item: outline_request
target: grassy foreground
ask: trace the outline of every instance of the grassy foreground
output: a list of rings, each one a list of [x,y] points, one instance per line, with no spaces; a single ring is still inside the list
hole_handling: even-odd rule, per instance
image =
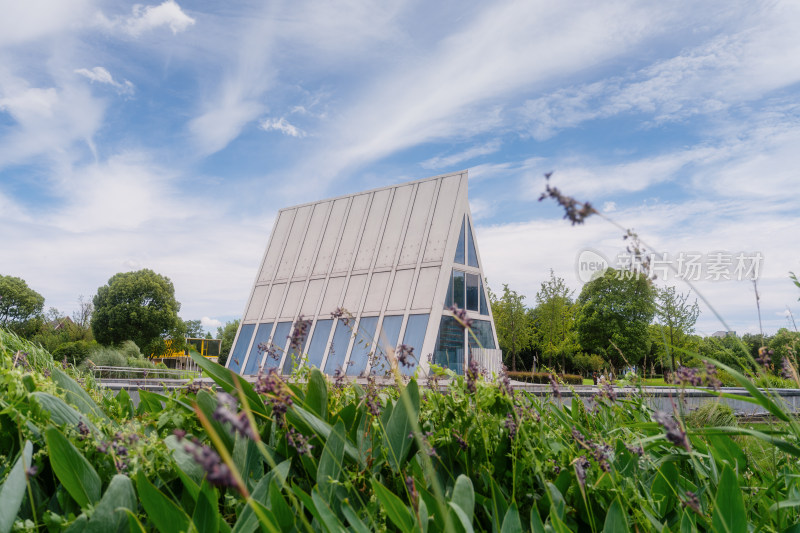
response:
[[[590,410],[577,400],[565,404],[510,391],[503,378],[487,380],[472,372],[461,378],[445,373],[384,388],[332,383],[317,370],[302,369],[289,383],[272,374],[262,375],[254,386],[203,358],[197,360],[216,385],[191,384],[184,389],[163,394],[140,391],[141,404],[136,409],[125,392],[115,397],[72,367],[63,368],[44,351],[0,329],[0,531],[196,531],[200,532],[311,531],[528,531],[800,531],[800,433],[796,421],[772,397],[754,388],[747,379],[727,368],[780,423],[756,429],[684,423],[679,413],[653,413],[641,398],[616,399],[611,389],[604,389]],[[450,379],[443,393],[426,386],[435,380]]]

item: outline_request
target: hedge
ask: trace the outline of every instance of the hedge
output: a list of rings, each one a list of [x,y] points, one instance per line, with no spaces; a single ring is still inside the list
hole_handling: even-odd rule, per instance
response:
[[[538,373],[524,372],[508,372],[507,374],[510,379],[531,383],[542,384],[550,384],[550,373],[536,372]],[[572,374],[558,374],[558,379],[561,383],[576,385],[583,385],[583,376]]]

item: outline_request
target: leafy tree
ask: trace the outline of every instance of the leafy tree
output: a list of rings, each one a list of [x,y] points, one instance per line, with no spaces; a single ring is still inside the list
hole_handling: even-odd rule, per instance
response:
[[[204,329],[201,320],[190,320],[188,321],[184,321],[184,325],[185,333],[187,338],[203,338],[204,334]]]
[[[566,360],[571,358],[579,349],[575,327],[575,315],[578,308],[572,298],[573,292],[566,285],[563,278],[557,277],[551,269],[549,280],[541,284],[540,290],[536,295],[537,306],[534,311],[535,329],[537,339],[542,355],[547,361],[548,366],[552,366],[552,360],[560,358],[562,372],[566,371]]]
[[[530,318],[523,302],[525,297],[510,289],[507,284],[503,284],[503,296],[499,298],[490,290],[489,296],[500,347],[511,363],[511,370],[516,372],[516,364],[521,351],[531,346],[534,338],[534,332]]]
[[[0,275],[0,327],[11,329],[24,336],[28,337],[36,333],[41,326],[42,321],[41,316],[45,300],[43,296],[29,287],[25,281],[17,277]]]
[[[100,287],[93,300],[94,308],[91,324],[96,340],[102,344],[118,344],[126,340],[132,340],[147,354],[161,354],[166,348],[164,340],[171,336],[176,340],[182,341],[182,322],[178,315],[180,304],[176,301],[172,282],[168,278],[147,269],[134,272],[118,273],[110,278],[108,284]]]
[[[672,371],[676,370],[676,351],[678,355],[678,362],[682,363],[683,354],[687,352],[687,340],[693,331],[699,315],[699,306],[695,298],[694,302],[689,302],[690,293],[677,293],[676,287],[672,286],[657,290],[656,305],[656,316],[663,328],[666,341],[663,345],[665,352],[670,354],[671,366]]]
[[[88,336],[91,331],[91,320],[94,309],[92,301],[85,298],[82,294],[78,298],[79,305],[77,310],[73,312],[72,320],[75,325]]]
[[[222,339],[221,347],[221,351],[218,362],[224,366],[226,362],[233,345],[234,340],[239,327],[240,319],[227,322],[224,326],[217,327],[217,338]]]
[[[774,336],[769,340],[769,348],[773,350],[773,364],[779,369],[784,357],[788,358],[793,364],[797,364],[798,351],[800,351],[800,334],[796,331],[791,331],[786,328],[780,328]]]
[[[655,312],[655,291],[649,279],[645,275],[628,271],[620,271],[609,268],[601,275],[584,285],[578,300],[580,307],[576,320],[578,339],[583,350],[589,353],[602,354],[616,369],[626,364],[638,364],[649,350],[648,326],[652,320]]]

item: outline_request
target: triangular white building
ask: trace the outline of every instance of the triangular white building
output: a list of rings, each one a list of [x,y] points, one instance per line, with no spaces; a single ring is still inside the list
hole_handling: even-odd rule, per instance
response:
[[[468,175],[464,171],[283,209],[278,214],[226,366],[243,375],[257,374],[260,368],[278,367],[288,372],[293,367],[288,338],[298,317],[312,320],[302,351],[310,364],[332,375],[338,367],[350,375],[364,375],[370,371],[370,353],[401,344],[410,346],[424,371],[430,361],[462,373],[471,356],[477,357],[484,369],[498,370],[500,355],[479,253],[468,201]],[[478,342],[464,331],[448,309],[452,305],[468,310]],[[259,344],[274,345],[277,357],[259,351]],[[339,307],[348,310],[351,320],[331,316]]]

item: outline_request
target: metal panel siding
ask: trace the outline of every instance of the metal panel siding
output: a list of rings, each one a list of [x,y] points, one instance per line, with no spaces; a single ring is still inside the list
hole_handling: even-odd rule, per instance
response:
[[[396,272],[386,310],[389,311],[403,311],[405,310],[413,279],[414,269],[408,269],[406,270],[400,270]]]
[[[419,255],[428,215],[433,199],[437,181],[428,181],[419,185],[416,195],[404,242],[402,248],[398,265],[403,265],[416,264]]]
[[[273,320],[278,313],[286,285],[285,283],[280,283],[272,286],[262,318],[262,320]]]
[[[258,285],[255,289],[247,310],[245,314],[245,321],[256,320],[260,317],[262,307],[269,291],[269,285]]]
[[[334,202],[322,239],[323,239],[313,268],[312,275],[319,275],[327,273],[330,267],[332,258],[336,248],[337,241],[339,230],[344,222],[348,199],[339,199]]]
[[[393,266],[396,255],[398,245],[402,236],[405,217],[411,198],[413,190],[413,186],[407,186],[396,189],[391,205],[386,225],[381,242],[375,267],[386,267]]]
[[[343,307],[355,316],[359,313],[359,308],[364,288],[366,284],[367,275],[365,274],[351,276],[343,301]]]
[[[300,314],[307,318],[315,315],[324,284],[324,280],[320,279],[310,280],[300,312]]]
[[[313,211],[309,225],[305,235],[293,276],[296,277],[305,277],[309,275],[319,239],[322,233],[325,220],[330,202],[323,202],[314,206]]]
[[[273,230],[274,233],[272,238],[259,275],[259,281],[263,282],[267,282],[271,281],[274,275],[286,237],[289,231],[297,209],[292,209],[281,212]]]
[[[380,312],[390,273],[388,272],[381,272],[373,274],[366,300],[364,306],[363,312],[367,313],[372,312]]]
[[[292,282],[289,286],[283,307],[279,319],[288,319],[290,320],[294,318],[299,306],[301,296],[304,288],[305,282],[300,281],[296,282]]]
[[[412,303],[412,310],[418,310],[431,309],[433,297],[434,296],[439,275],[440,267],[430,267],[421,269],[418,279],[417,284]]]
[[[320,317],[328,317],[342,304],[340,299],[345,280],[345,277],[337,277],[335,278],[330,278],[319,314]]]
[[[352,202],[334,263],[332,273],[340,273],[348,271],[353,261],[353,257],[361,225],[368,203],[369,195],[365,194],[354,197]]]
[[[313,206],[305,206],[298,209],[283,253],[279,264],[276,278],[281,279],[288,278],[292,273],[300,247],[305,239],[305,232],[308,219],[312,211]]]
[[[368,269],[372,263],[373,258],[380,234],[381,224],[385,216],[391,191],[389,190],[381,190],[374,193],[372,203],[362,237],[358,247],[356,258],[354,264],[354,270],[361,270]]]
[[[460,175],[443,178],[438,197],[432,223],[425,250],[423,260],[425,262],[442,260],[450,231],[451,221],[458,196],[460,186],[462,179]]]

